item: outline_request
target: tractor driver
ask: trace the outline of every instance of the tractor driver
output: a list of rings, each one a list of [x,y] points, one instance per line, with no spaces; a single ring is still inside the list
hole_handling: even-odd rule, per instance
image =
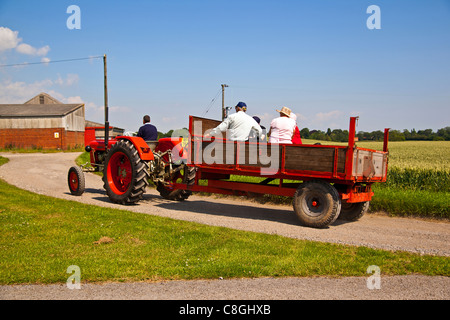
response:
[[[143,118],[143,126],[140,127],[136,137],[142,137],[144,141],[154,141],[158,140],[158,136],[157,129],[154,125],[150,124],[150,116],[146,114]]]
[[[229,139],[235,141],[248,141],[251,130],[255,130],[259,138],[263,133],[261,128],[259,124],[250,116],[246,114],[247,107],[244,102],[239,102],[235,107],[236,113],[228,116],[224,121],[215,128],[211,130],[210,134],[205,135],[205,139],[215,135],[216,135],[220,132],[224,132],[229,131]]]

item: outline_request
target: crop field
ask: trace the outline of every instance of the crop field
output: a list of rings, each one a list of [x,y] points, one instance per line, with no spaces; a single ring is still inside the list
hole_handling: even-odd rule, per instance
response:
[[[374,184],[375,195],[371,201],[371,211],[383,211],[393,215],[418,216],[450,219],[450,141],[398,141],[389,143],[389,162],[387,183]],[[355,143],[360,147],[378,150],[382,150],[383,142],[369,142],[365,141]],[[304,143],[314,143],[319,141],[305,140]],[[346,145],[346,143],[332,143],[328,144]]]
[[[389,142],[389,166],[391,167],[421,169],[442,170],[450,171],[450,141],[395,141],[393,142]],[[365,142],[356,142],[356,146],[360,147],[378,150],[383,150],[383,142]],[[323,144],[338,145],[347,145],[347,143],[331,142],[325,142],[321,141],[304,139],[303,142],[306,144],[312,144],[318,142]]]

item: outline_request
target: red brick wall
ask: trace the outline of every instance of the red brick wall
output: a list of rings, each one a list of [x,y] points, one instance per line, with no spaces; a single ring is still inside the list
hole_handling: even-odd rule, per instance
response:
[[[45,129],[0,129],[0,148],[7,148],[11,147],[18,148],[56,149],[64,149],[64,150],[78,146],[84,147],[84,132],[66,131],[61,128],[49,128]],[[57,133],[59,137],[55,138],[55,133]]]

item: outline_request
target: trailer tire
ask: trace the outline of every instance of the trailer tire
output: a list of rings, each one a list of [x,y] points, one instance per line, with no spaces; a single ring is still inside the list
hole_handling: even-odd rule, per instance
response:
[[[68,174],[68,183],[69,189],[72,195],[79,196],[80,196],[84,193],[85,189],[85,177],[83,172],[81,168],[77,166],[74,166],[69,169]]]
[[[313,180],[302,183],[298,188],[293,199],[293,208],[301,224],[308,227],[321,228],[325,228],[336,220],[339,215],[341,208],[341,201],[338,193],[335,187],[326,182],[318,180]]]
[[[168,199],[166,200],[182,201],[186,200],[193,192],[189,190],[177,189],[172,189],[163,183],[159,182],[157,185],[157,190],[163,198]],[[190,185],[194,184],[196,173],[196,168],[184,165],[183,183]]]
[[[148,184],[148,175],[146,171],[146,167],[144,162],[139,156],[138,152],[133,143],[127,140],[118,140],[107,153],[103,170],[103,177],[104,187],[111,201],[120,204],[133,204],[141,200]]]
[[[340,212],[339,219],[340,219],[348,221],[355,221],[359,219],[368,211],[370,203],[370,201],[365,201],[367,202],[351,203],[342,203],[341,210],[341,214]]]

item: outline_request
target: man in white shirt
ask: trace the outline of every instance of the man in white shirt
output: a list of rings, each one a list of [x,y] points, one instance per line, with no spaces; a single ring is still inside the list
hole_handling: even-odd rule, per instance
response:
[[[259,137],[263,134],[262,130],[259,124],[250,116],[245,113],[247,107],[244,102],[240,102],[235,106],[236,113],[228,116],[224,121],[215,128],[211,130],[210,134],[205,135],[205,138],[208,138],[212,136],[217,135],[221,132],[226,132],[228,129],[228,134],[227,138],[234,141],[247,141],[249,137],[251,130],[255,130]]]
[[[288,107],[284,107],[280,110],[276,111],[280,113],[280,117],[273,119],[271,123],[269,143],[286,144],[292,144],[292,137],[296,126],[296,122],[290,117],[291,111]]]

